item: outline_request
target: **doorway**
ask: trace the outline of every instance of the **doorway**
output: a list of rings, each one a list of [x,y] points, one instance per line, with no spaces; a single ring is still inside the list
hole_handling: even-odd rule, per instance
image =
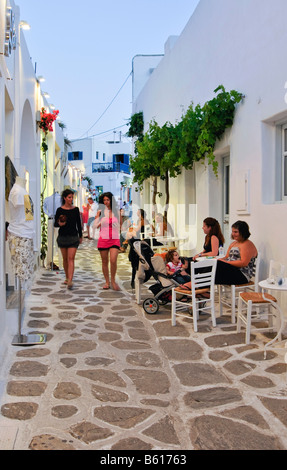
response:
[[[225,247],[227,248],[229,245],[231,240],[230,237],[230,225],[229,227],[230,221],[230,159],[229,155],[224,157],[223,158],[223,214],[223,233],[225,240]]]

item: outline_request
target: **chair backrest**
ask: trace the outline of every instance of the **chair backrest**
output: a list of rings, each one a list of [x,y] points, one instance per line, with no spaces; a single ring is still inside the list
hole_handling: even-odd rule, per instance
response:
[[[191,280],[192,294],[194,297],[196,289],[210,288],[211,295],[213,296],[214,290],[212,287],[214,287],[215,276],[217,263],[217,259],[207,259],[197,262],[191,262]]]
[[[270,260],[269,269],[269,278],[274,278],[274,280],[276,276],[283,277],[284,277],[285,267],[285,265],[284,265],[279,262],[272,260]]]
[[[259,271],[261,260],[261,254],[258,250],[258,253],[255,262],[255,268],[254,279],[255,291],[258,292],[259,275]]]

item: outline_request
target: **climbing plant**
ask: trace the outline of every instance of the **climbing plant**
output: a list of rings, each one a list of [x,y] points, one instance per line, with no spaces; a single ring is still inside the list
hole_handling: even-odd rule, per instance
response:
[[[221,84],[214,91],[217,95],[202,106],[191,104],[186,113],[176,125],[166,123],[161,127],[154,121],[150,123],[148,131],[136,143],[135,157],[131,159],[131,166],[134,176],[133,181],[141,186],[145,180],[151,176],[158,176],[163,179],[177,176],[182,168],[193,169],[194,162],[201,161],[212,165],[214,173],[217,174],[218,164],[214,155],[214,148],[217,140],[221,139],[226,129],[232,126],[237,105],[243,98],[242,94],[234,90],[227,92]]]
[[[82,181],[87,181],[88,185],[87,187],[89,192],[92,193],[92,186],[93,182],[92,178],[91,178],[88,176],[83,176],[82,179]]]
[[[43,161],[43,183],[42,190],[40,195],[41,213],[41,244],[40,257],[43,262],[43,264],[46,257],[48,237],[47,232],[47,220],[46,215],[44,211],[44,203],[45,193],[47,185],[47,178],[48,174],[47,165],[47,160],[48,144],[47,137],[49,133],[53,131],[53,123],[57,118],[59,111],[54,109],[53,113],[47,113],[43,107],[40,115],[41,119],[39,123],[39,127],[42,132],[42,138],[41,149]]]
[[[215,159],[214,150],[216,142],[221,139],[226,129],[232,126],[235,114],[236,106],[243,98],[242,94],[234,90],[227,92],[224,87],[221,85],[213,91],[218,95],[211,100],[207,102],[201,107],[198,104],[194,109],[192,104],[182,120],[181,131],[181,137],[179,147],[179,163],[186,168],[192,168],[195,161],[205,161],[207,158],[208,164],[212,165],[215,174],[217,175],[218,167],[218,163]]]
[[[144,133],[144,120],[143,113],[141,110],[140,112],[133,114],[128,124],[129,125],[129,129],[127,133],[128,138],[129,137],[136,137],[138,141],[142,141]]]

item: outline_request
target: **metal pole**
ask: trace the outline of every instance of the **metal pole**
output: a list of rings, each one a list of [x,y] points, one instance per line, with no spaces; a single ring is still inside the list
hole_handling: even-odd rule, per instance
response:
[[[21,336],[21,325],[22,307],[22,300],[21,283],[21,279],[18,278],[18,289],[19,293],[18,312],[18,331],[19,339]]]

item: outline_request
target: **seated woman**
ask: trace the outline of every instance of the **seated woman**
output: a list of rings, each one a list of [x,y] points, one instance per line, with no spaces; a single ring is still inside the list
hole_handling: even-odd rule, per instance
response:
[[[120,211],[120,246],[121,244],[120,250],[121,252],[125,252],[126,250],[128,245],[127,236],[128,231],[131,226],[131,221],[129,217],[129,216],[124,215],[124,210],[123,207]]]
[[[256,247],[249,239],[250,235],[248,223],[239,220],[232,225],[232,238],[234,241],[230,244],[225,257],[217,260],[217,263],[215,279],[215,284],[228,285],[239,285],[248,283],[251,279],[254,273],[255,260],[258,253]],[[191,289],[191,282],[184,285],[187,289]],[[198,263],[199,269],[200,271],[200,263]]]
[[[193,260],[195,260],[199,257],[204,256],[218,256],[219,251],[219,247],[224,245],[224,239],[219,222],[215,218],[209,217],[204,219],[202,228],[205,235],[205,240],[203,248],[203,251],[194,256]]]
[[[138,209],[137,213],[138,219],[137,223],[134,229],[136,238],[140,238],[140,234],[144,234],[145,232],[145,227],[149,225],[149,222],[147,218],[145,210],[141,209]]]
[[[245,284],[250,281],[254,273],[255,260],[258,253],[256,247],[249,239],[250,235],[248,223],[239,220],[232,225],[232,239],[234,240],[229,247],[225,257],[218,259],[215,280],[215,284],[236,285]]]
[[[167,236],[174,236],[172,228],[165,218],[161,213],[157,213],[155,217],[155,231],[154,235],[155,237],[160,236],[158,237]]]
[[[138,209],[137,214],[138,218],[137,222],[134,226],[129,228],[127,235],[127,239],[136,238],[140,238],[142,233],[143,235],[145,232],[145,227],[149,226],[149,221],[147,220],[146,213],[143,209]]]

